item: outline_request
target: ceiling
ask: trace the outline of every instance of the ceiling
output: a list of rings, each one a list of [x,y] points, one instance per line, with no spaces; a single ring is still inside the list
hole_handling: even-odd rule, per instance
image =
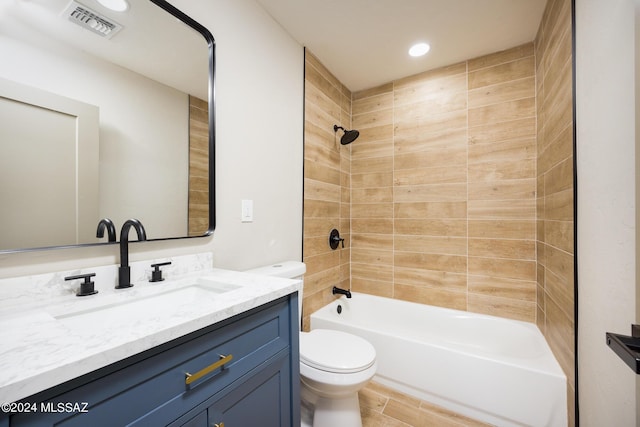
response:
[[[206,41],[202,35],[182,23],[151,2],[130,0],[130,9],[125,13],[114,12],[102,6],[95,0],[81,0],[74,2],[67,0],[32,0],[26,1],[0,0],[0,37],[6,35],[12,38],[62,57],[73,54],[79,62],[88,54],[100,58],[187,93],[195,95],[203,99],[208,99],[209,50]],[[68,19],[71,3],[75,9],[76,5],[86,8],[108,20],[122,25],[122,30],[109,39],[95,34]]]
[[[346,86],[352,91],[367,89],[403,77],[513,47],[534,40],[547,0],[256,0],[294,39],[307,48]],[[410,46],[417,42],[428,42],[432,50],[423,58],[411,58],[407,52]]]

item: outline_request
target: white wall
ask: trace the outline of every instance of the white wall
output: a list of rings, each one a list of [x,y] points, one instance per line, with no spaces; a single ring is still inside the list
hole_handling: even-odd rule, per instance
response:
[[[579,389],[580,421],[582,426],[636,426],[635,389],[635,374],[605,343],[605,331],[630,334],[630,326],[635,320],[635,193],[634,4],[632,0],[576,0],[576,29],[577,171],[578,205],[577,224],[579,299],[579,361]]]
[[[304,69],[304,51],[254,0],[202,0],[195,2],[188,0],[174,0],[174,4],[209,28],[216,40],[216,92],[217,102],[216,167],[217,223],[213,244],[214,265],[234,269],[244,269],[287,259],[301,260],[302,256],[302,217]],[[240,204],[243,199],[254,200],[254,223],[240,223]]]
[[[132,244],[130,257],[132,261],[167,256],[213,251],[215,267],[244,269],[286,259],[301,259],[302,243],[303,117],[303,49],[252,0],[174,0],[173,4],[208,28],[216,38],[217,68],[216,94],[217,98],[216,178],[217,225],[213,237]],[[95,248],[54,250],[0,255],[0,278],[98,265],[118,263],[117,246]],[[240,204],[242,199],[254,199],[254,223],[240,223]]]
[[[302,260],[302,222],[304,66],[304,50],[253,0],[174,0],[173,4],[198,20],[212,32],[216,40],[217,105],[216,162],[217,225],[213,241],[214,265],[232,269],[244,269],[287,259]],[[244,198],[254,200],[254,223],[240,223],[241,202]]]

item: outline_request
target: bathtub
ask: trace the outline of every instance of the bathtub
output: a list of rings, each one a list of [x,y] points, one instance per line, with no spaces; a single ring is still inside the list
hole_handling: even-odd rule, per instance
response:
[[[311,314],[310,329],[323,328],[341,330],[363,337],[373,344],[377,352],[378,370],[373,380],[394,389],[475,419],[498,426],[567,426],[566,378],[540,331],[534,324],[357,293],[350,299],[343,297]]]

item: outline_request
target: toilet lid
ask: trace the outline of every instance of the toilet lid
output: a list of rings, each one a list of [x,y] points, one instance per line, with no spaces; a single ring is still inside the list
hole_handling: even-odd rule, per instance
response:
[[[348,333],[333,330],[317,329],[307,333],[300,333],[300,356],[301,362],[307,365],[324,371],[346,373],[359,372],[373,365],[376,357],[375,349],[369,342],[362,338]]]

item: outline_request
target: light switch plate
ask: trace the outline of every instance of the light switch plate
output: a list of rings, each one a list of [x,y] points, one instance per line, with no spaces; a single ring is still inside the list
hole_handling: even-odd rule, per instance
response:
[[[241,222],[253,222],[253,200],[242,200],[241,203]]]

